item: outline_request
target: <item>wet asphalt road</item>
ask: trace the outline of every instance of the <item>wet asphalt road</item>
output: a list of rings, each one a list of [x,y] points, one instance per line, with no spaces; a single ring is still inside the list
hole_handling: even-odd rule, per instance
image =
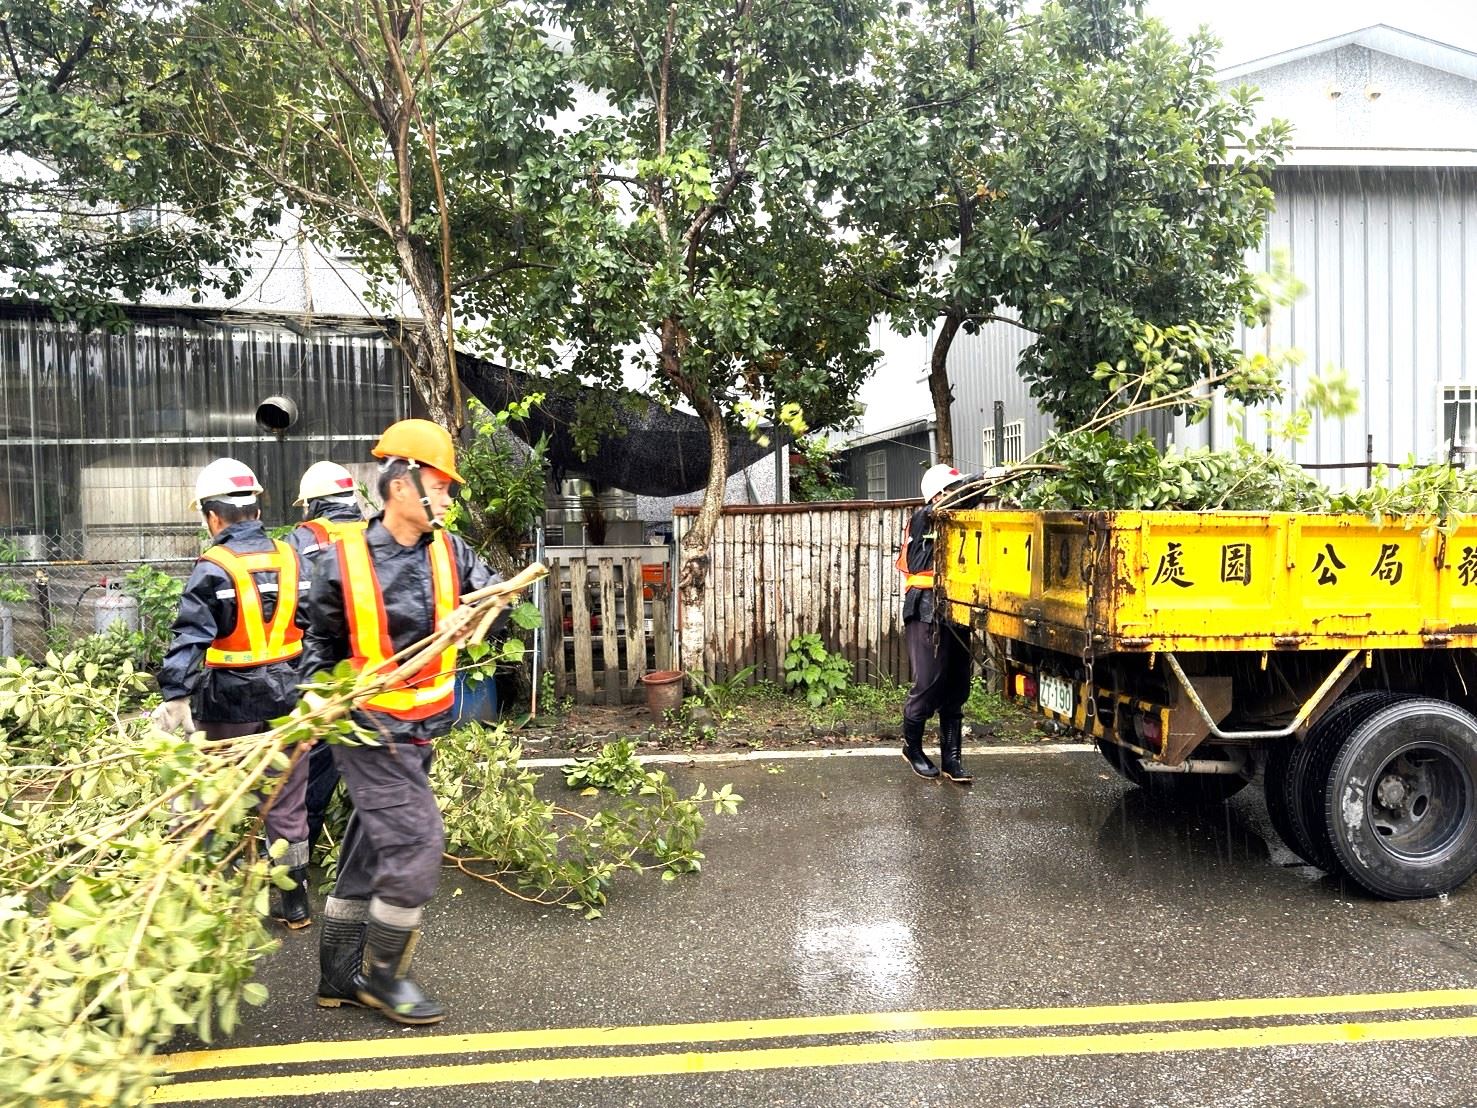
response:
[[[681,784],[730,782],[747,798],[737,816],[710,820],[703,875],[670,883],[624,874],[602,921],[531,906],[449,872],[432,907],[415,966],[422,981],[449,1004],[452,1016],[435,1029],[396,1029],[368,1011],[316,1009],[316,929],[288,936],[263,970],[272,997],[224,1047],[351,1041],[347,1059],[327,1058],[329,1047],[180,1075],[235,1099],[183,1099],[184,1087],[165,1092],[171,1103],[437,1107],[445,1105],[673,1106],[1254,1105],[1470,1105],[1477,1100],[1477,995],[1376,1011],[1271,1013],[1216,1007],[1202,1020],[1158,1006],[1169,1002],[1477,989],[1477,886],[1428,902],[1379,903],[1293,862],[1268,825],[1258,788],[1196,815],[1153,809],[1094,754],[1023,751],[972,757],[974,790],[915,780],[897,756],[705,764],[672,771]],[[906,1030],[796,1024],[717,1042],[703,1029],[632,1033],[638,1045],[508,1039],[461,1042],[454,1035],[880,1013],[1107,1006],[1133,1004],[1129,1015],[1035,1020],[1017,1012],[994,1018],[998,1025]],[[377,1072],[424,1066],[387,1090],[361,1091]],[[1260,1045],[1254,1027],[1285,1028],[1294,1045]],[[711,1069],[730,1064],[774,1066],[725,1072],[640,1073],[641,1068]],[[1422,1039],[1418,1020],[1452,1020],[1448,1037]],[[1395,1041],[1354,1041],[1365,1025],[1386,1025]],[[959,1057],[1012,1036],[1003,1057]],[[1317,1024],[1359,1024],[1321,1043]],[[449,1066],[454,1086],[419,1087]],[[393,1056],[406,1045],[435,1051],[422,1057]],[[536,1067],[507,1082],[509,1061]]]

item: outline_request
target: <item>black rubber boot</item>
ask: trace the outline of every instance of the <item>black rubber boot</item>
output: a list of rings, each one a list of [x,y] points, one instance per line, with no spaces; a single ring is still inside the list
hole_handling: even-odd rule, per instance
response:
[[[924,723],[917,723],[904,719],[903,724],[903,743],[902,754],[917,775],[930,780],[938,777],[939,770],[924,752],[922,746]]]
[[[962,719],[955,719],[940,722],[940,749],[943,775],[950,780],[962,785],[972,785],[973,777],[964,770],[962,763]]]
[[[363,969],[354,977],[354,989],[360,1003],[378,1010],[394,1022],[412,1025],[435,1024],[445,1019],[445,1006],[425,993],[409,974],[410,963],[420,930],[395,928],[372,918],[368,922]]]
[[[289,877],[295,882],[291,889],[276,889],[272,916],[292,931],[308,927],[313,923],[308,890],[308,868],[304,866],[289,870]]]
[[[330,913],[333,909],[326,907],[320,930],[320,979],[317,995],[318,1006],[333,1008],[346,1005],[362,1006],[353,984],[363,964],[366,935],[366,923],[364,918],[340,918]],[[339,902],[355,904],[367,911],[367,902]]]

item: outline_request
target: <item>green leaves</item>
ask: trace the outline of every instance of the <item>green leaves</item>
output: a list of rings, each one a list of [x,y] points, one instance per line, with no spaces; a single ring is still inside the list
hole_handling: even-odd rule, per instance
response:
[[[179,607],[179,599],[183,589],[183,581],[145,563],[129,572],[124,581],[124,593],[137,599],[141,623],[141,648],[143,664],[149,668],[158,667],[172,639],[172,626]]]
[[[646,781],[646,772],[634,758],[634,744],[628,739],[604,745],[598,757],[575,760],[565,771],[565,782],[568,787],[576,789],[590,788],[607,790],[624,796]]]
[[[544,511],[546,443],[542,440],[530,448],[515,439],[508,424],[523,422],[543,399],[543,393],[534,393],[494,413],[470,397],[466,403],[472,434],[459,450],[458,465],[464,481],[447,525],[463,535],[496,566],[505,570],[515,563],[524,536]],[[515,610],[513,618],[517,626],[530,628],[522,620]]]
[[[1165,333],[1195,328],[1193,358],[1166,352],[1158,368],[1188,382],[1228,369],[1238,358],[1230,340],[1236,325],[1266,299],[1242,258],[1259,242],[1272,199],[1266,182],[1287,141],[1285,125],[1257,126],[1253,95],[1222,92],[1215,78],[1211,41],[1197,36],[1181,43],[1131,3],[1058,0],[1032,12],[933,4],[879,29],[872,62],[880,80],[858,90],[858,120],[837,160],[865,190],[842,189],[846,220],[870,240],[875,277],[895,294],[889,309],[903,329],[928,330],[943,318],[969,332],[997,316],[1016,323],[1026,344],[1018,366],[1039,405],[1067,425],[1095,412],[1111,392],[1110,382],[1085,367],[1139,362],[1146,323]],[[934,351],[935,365],[944,364],[954,332],[945,328]]]
[[[852,670],[851,663],[841,656],[827,651],[819,634],[809,633],[792,637],[782,663],[785,686],[797,688],[812,707],[819,707],[847,689]]]
[[[240,761],[153,730],[145,719],[92,715],[93,739],[83,745],[71,730],[89,719],[63,711],[62,705],[86,697],[123,699],[119,689],[75,685],[56,690],[41,716],[54,724],[17,734],[26,742],[23,765],[10,744],[0,773],[0,807],[10,816],[0,833],[0,972],[8,987],[0,995],[0,1086],[14,1097],[3,1102],[141,1103],[156,1075],[154,1051],[186,1026],[204,1038],[233,1025],[238,996],[259,1003],[266,991],[249,983],[257,959],[275,947],[255,910],[268,880],[268,863],[235,850],[254,808],[249,771]],[[47,658],[47,667],[65,673],[70,655]]]
[[[713,794],[700,784],[690,797],[681,798],[663,772],[645,770],[635,761],[633,744],[626,740],[607,746],[598,758],[579,761],[565,773],[568,785],[601,796],[601,805],[592,812],[572,810],[537,797],[538,774],[518,766],[519,749],[505,730],[470,726],[439,740],[433,779],[446,823],[448,847],[462,871],[543,904],[562,904],[597,919],[619,870],[660,869],[666,880],[699,869],[704,855],[696,848],[705,824],[703,808],[715,815],[734,813],[743,798],[726,786]],[[602,789],[617,793],[607,800]]]
[[[1231,451],[1192,450],[1161,455],[1147,432],[1127,441],[1107,431],[1064,434],[1050,441],[1036,460],[1061,470],[1040,472],[1001,487],[1003,497],[1026,508],[1059,509],[1124,509],[1278,511],[1326,511],[1332,501],[1328,489],[1294,463],[1241,442]]]

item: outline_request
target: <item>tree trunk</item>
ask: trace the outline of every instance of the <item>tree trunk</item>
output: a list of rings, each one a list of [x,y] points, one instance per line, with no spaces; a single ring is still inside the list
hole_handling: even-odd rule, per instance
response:
[[[727,430],[720,410],[708,397],[691,398],[709,434],[711,453],[709,474],[698,515],[690,531],[684,536],[681,554],[681,570],[678,583],[682,623],[680,648],[684,668],[701,668],[705,641],[703,604],[707,589],[710,560],[709,550],[723,504],[729,457]]]
[[[660,365],[662,373],[692,405],[708,432],[710,447],[709,470],[699,513],[691,529],[683,538],[680,558],[681,564],[675,592],[680,614],[679,665],[686,669],[701,668],[705,638],[703,606],[707,586],[710,545],[723,504],[729,458],[728,434],[721,409],[703,389],[683,375],[682,356],[687,344],[687,336],[679,321],[669,317],[662,321]]]
[[[410,369],[413,384],[431,419],[447,429],[454,437],[459,435],[464,421],[464,415],[455,373],[453,349],[448,341],[445,328],[446,310],[440,265],[430,244],[415,234],[403,233],[394,237],[397,255],[423,321],[410,346]]]
[[[952,433],[951,410],[953,399],[947,371],[948,354],[962,321],[962,316],[953,310],[945,315],[933,349],[929,377],[929,386],[934,406],[935,422],[935,437],[937,461],[952,465],[956,463]]]

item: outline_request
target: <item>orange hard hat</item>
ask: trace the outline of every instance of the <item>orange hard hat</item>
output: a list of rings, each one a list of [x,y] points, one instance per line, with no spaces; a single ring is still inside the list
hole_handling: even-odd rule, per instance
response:
[[[445,474],[454,482],[466,483],[456,468],[454,443],[450,434],[439,425],[429,420],[412,418],[396,422],[385,430],[372,451],[373,456],[384,458],[402,458],[434,468]]]

